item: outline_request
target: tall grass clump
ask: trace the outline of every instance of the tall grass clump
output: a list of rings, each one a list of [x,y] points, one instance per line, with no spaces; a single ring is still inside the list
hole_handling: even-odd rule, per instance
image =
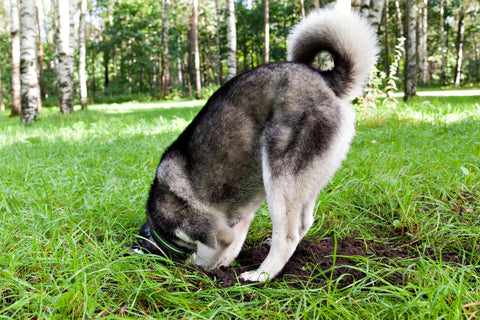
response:
[[[350,286],[341,288],[334,279],[327,279],[324,285],[292,287],[284,278],[262,285],[235,285],[223,288],[199,269],[153,257],[130,255],[122,245],[134,241],[136,232],[145,218],[144,207],[150,184],[161,154],[189,123],[200,109],[202,102],[139,103],[90,106],[88,110],[61,117],[56,109],[45,108],[36,122],[26,125],[0,111],[0,319],[85,319],[113,318],[178,319],[182,318],[207,319],[257,318],[280,319],[473,319],[480,315],[480,270],[478,259],[480,251],[480,107],[477,97],[432,97],[414,99],[407,104],[390,100],[378,101],[374,107],[357,107],[357,133],[346,162],[320,196],[315,210],[316,220],[307,237],[334,236],[339,239],[350,237],[402,246],[415,244],[421,258],[381,261],[371,258],[359,257],[356,267],[367,275]],[[254,221],[247,242],[258,243],[271,231],[267,209],[263,205]],[[451,263],[434,256],[421,255],[429,251],[455,253],[458,259]]]

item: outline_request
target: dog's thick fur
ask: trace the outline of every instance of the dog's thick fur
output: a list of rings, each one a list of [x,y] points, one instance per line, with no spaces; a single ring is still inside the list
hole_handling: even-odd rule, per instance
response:
[[[168,243],[194,251],[194,263],[210,268],[229,265],[240,251],[254,213],[266,198],[271,218],[273,230],[270,252],[258,269],[239,275],[242,279],[250,281],[264,281],[278,275],[314,221],[313,213],[317,195],[333,175],[345,157],[354,134],[355,117],[349,101],[361,91],[376,60],[378,52],[375,32],[363,18],[354,13],[345,13],[332,9],[315,11],[294,27],[289,37],[288,62],[268,64],[239,75],[220,88],[209,100],[193,121],[179,137],[164,153],[152,184],[147,204],[147,223],[142,227],[143,247],[149,248],[156,243],[150,234],[152,230]],[[335,67],[328,71],[319,71],[309,66],[316,55],[323,50],[331,52]]]

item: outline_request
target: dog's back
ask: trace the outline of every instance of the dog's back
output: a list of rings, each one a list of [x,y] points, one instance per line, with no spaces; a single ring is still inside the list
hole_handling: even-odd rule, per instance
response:
[[[313,210],[318,193],[333,175],[345,157],[354,134],[355,116],[348,102],[364,85],[378,53],[374,30],[357,14],[346,14],[333,10],[321,10],[312,13],[294,28],[289,38],[288,55],[289,62],[268,64],[235,77],[216,92],[188,127],[163,155],[147,203],[148,225],[166,241],[196,251],[195,263],[209,267],[228,265],[240,251],[254,213],[266,197],[273,225],[272,246],[269,254],[258,270],[241,274],[244,280],[263,281],[278,274],[290,257],[299,242],[313,223]],[[335,66],[331,71],[320,71],[308,66],[320,50],[327,50],[333,55]]]

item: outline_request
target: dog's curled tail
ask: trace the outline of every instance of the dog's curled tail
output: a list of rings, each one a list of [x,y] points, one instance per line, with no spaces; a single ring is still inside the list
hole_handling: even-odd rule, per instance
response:
[[[367,82],[371,68],[376,63],[379,53],[377,36],[375,31],[367,21],[358,14],[351,12],[345,12],[335,9],[320,9],[311,12],[306,18],[293,27],[288,38],[288,61],[305,63],[310,65],[316,56],[322,51],[327,51],[333,56],[334,66],[333,70],[322,71],[322,74],[338,97],[350,100],[361,94],[363,87]]]

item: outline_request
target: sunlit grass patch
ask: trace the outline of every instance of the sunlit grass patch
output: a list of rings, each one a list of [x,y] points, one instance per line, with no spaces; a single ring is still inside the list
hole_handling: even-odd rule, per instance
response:
[[[21,124],[18,118],[9,118],[6,111],[0,113],[0,318],[92,319],[100,316],[142,318],[275,318],[298,319],[352,318],[363,319],[372,317],[388,319],[469,318],[480,312],[479,270],[480,242],[480,111],[477,98],[464,97],[415,98],[410,104],[379,102],[375,108],[357,108],[357,133],[346,161],[332,181],[319,196],[315,212],[316,220],[307,237],[354,237],[371,241],[414,244],[422,248],[456,253],[465,258],[462,263],[448,263],[426,257],[383,264],[369,259],[360,259],[358,266],[367,276],[346,288],[339,289],[334,281],[323,286],[297,289],[282,278],[261,286],[250,285],[222,288],[198,269],[149,257],[127,255],[121,244],[135,240],[135,235],[145,216],[144,207],[150,184],[162,153],[191,121],[205,101],[190,101],[170,103],[99,105],[61,118],[57,109],[43,109],[39,120],[29,125]],[[270,232],[268,209],[263,205],[254,221],[247,240],[248,244],[259,244]],[[401,284],[387,281],[389,276],[402,277]]]

